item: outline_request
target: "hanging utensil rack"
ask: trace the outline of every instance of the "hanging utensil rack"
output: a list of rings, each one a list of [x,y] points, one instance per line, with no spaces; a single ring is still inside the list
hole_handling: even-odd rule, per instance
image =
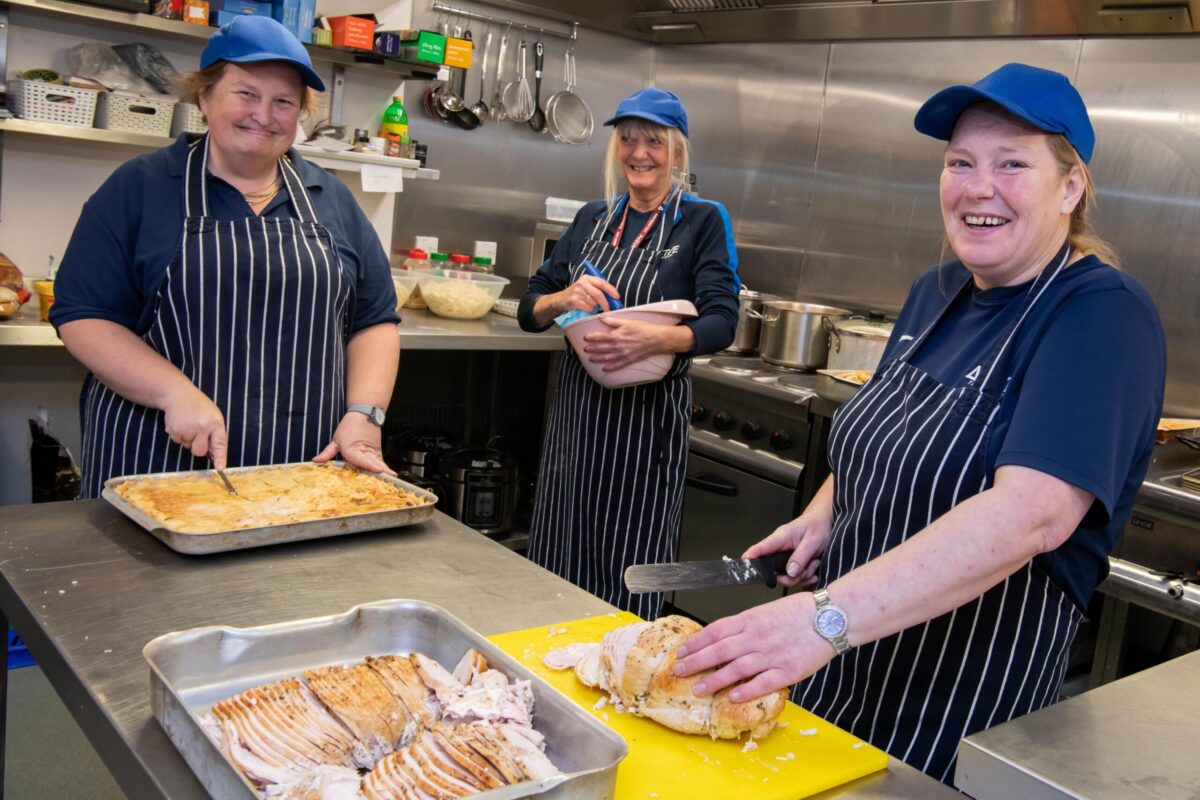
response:
[[[488,15],[439,2],[433,2],[432,11],[449,15],[461,17],[497,25],[509,26],[522,29],[528,32],[535,32],[540,35],[565,39],[574,43],[577,39],[578,22],[571,22],[571,33],[567,33],[518,22],[510,19]]]

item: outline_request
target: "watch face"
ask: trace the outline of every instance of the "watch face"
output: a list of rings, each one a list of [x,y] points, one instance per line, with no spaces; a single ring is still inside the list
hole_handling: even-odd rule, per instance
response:
[[[825,608],[818,613],[815,619],[815,627],[819,633],[827,638],[835,637],[844,633],[846,628],[846,618],[840,610],[832,608]]]
[[[378,408],[375,408],[371,410],[370,418],[373,423],[378,426],[383,426],[385,419],[385,415],[382,409]]]

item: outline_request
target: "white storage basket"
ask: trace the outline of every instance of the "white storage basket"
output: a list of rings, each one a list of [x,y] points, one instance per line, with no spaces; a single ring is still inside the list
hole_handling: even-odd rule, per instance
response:
[[[208,128],[201,111],[197,105],[190,103],[178,102],[175,107],[171,127],[171,137],[176,138],[182,133],[205,133]]]
[[[19,117],[30,120],[56,123],[82,127],[91,127],[95,116],[99,91],[44,82],[19,79],[7,80],[7,93],[10,109]]]
[[[120,92],[106,92],[101,94],[97,112],[96,127],[109,130],[145,134],[166,137],[170,135],[174,107],[177,101],[173,98],[163,99],[143,97],[135,94]]]

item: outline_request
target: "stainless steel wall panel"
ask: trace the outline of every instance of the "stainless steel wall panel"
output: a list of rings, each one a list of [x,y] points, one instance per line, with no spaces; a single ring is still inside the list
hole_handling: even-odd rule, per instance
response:
[[[1076,83],[1087,102],[1097,133],[1097,146],[1091,164],[1098,189],[1097,231],[1116,246],[1126,271],[1148,288],[1156,303],[1167,334],[1169,364],[1166,403],[1170,414],[1200,417],[1200,144],[1200,39],[1127,39],[1085,40]]]
[[[674,46],[655,48],[654,84],[679,94],[688,109],[693,155],[693,172],[697,174],[699,195],[724,203],[733,218],[743,281],[754,290],[791,295],[800,258],[809,206],[829,44],[774,44],[750,48],[732,45]]]
[[[912,121],[917,108],[934,92],[952,83],[970,83],[1008,61],[1023,61],[1073,74],[1080,43],[1072,40],[990,40],[986,41],[835,43],[832,48],[812,198],[812,211],[805,236],[805,252],[794,295],[859,308],[897,312],[913,280],[925,269],[943,259],[945,245],[938,198],[938,181],[944,144],[915,132]]]

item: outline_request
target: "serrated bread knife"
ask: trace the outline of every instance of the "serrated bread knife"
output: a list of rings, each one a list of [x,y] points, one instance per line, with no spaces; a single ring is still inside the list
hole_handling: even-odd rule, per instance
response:
[[[790,552],[783,552],[752,559],[732,559],[728,557],[718,560],[636,565],[629,566],[625,571],[624,578],[627,589],[633,593],[659,592],[735,585],[762,584],[772,589],[776,586],[777,576],[785,572]]]

